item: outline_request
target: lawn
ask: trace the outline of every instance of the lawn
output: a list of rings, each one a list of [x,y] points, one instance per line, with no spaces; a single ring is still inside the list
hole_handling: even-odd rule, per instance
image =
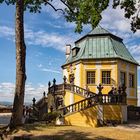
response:
[[[117,127],[108,127],[90,128],[85,127],[67,126],[46,126],[45,124],[40,125],[36,124],[37,125],[26,125],[23,127],[18,128],[14,134],[12,134],[12,138],[14,136],[13,140],[21,140],[20,136],[21,137],[22,135],[22,140],[140,140],[140,131],[135,131],[135,129],[129,130],[124,129]],[[7,137],[11,137],[11,134],[10,136]]]

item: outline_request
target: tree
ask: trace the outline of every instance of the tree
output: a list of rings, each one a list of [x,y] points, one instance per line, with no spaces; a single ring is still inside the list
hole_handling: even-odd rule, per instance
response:
[[[116,7],[120,6],[121,9],[124,9],[125,13],[125,14],[124,16],[129,19],[131,19],[131,29],[134,33],[135,32],[140,29],[140,0],[113,0],[113,8],[117,8]]]
[[[48,6],[52,7],[55,11],[60,11],[64,14],[63,15],[68,22],[75,22],[76,26],[75,31],[80,33],[82,31],[83,25],[87,24],[91,24],[92,28],[95,28],[98,24],[99,22],[102,18],[101,14],[103,10],[104,10],[108,7],[109,1],[110,0],[58,0],[58,2],[60,2],[64,4],[65,5],[65,9],[57,9],[53,4],[53,0],[0,0],[0,4],[1,3],[5,2],[7,5],[12,4],[12,5],[16,5],[16,11],[15,24],[16,22],[15,30],[16,34],[15,38],[16,46],[16,79],[15,94],[13,106],[13,111],[10,123],[10,127],[12,128],[22,123],[22,114],[24,99],[25,84],[26,78],[25,59],[26,61],[26,48],[24,40],[24,11],[27,10],[34,13],[41,12],[42,5]],[[115,8],[120,5],[125,11],[125,17],[128,18],[132,19],[131,25],[132,29],[134,32],[138,29],[140,28],[139,7],[136,6],[140,3],[140,1],[138,0],[126,0],[113,0],[113,8]]]
[[[26,70],[25,66],[26,54],[26,47],[24,39],[24,11],[27,10],[34,13],[39,12],[41,12],[42,5],[49,6],[50,6],[56,11],[62,11],[65,17],[68,22],[75,22],[77,26],[76,27],[75,31],[77,32],[81,32],[82,30],[83,24],[91,24],[93,28],[94,27],[98,24],[101,19],[101,13],[108,5],[109,0],[97,0],[99,1],[91,0],[60,0],[58,1],[62,3],[67,7],[64,9],[56,9],[53,4],[53,0],[0,0],[0,4],[1,3],[5,2],[7,5],[11,4],[16,6],[16,10],[15,23],[16,24],[15,29],[15,34],[16,54],[16,80],[15,93],[13,105],[13,110],[11,119],[10,124],[9,123],[10,128],[14,128],[17,126],[22,124],[23,105],[24,101],[25,84],[26,78]]]

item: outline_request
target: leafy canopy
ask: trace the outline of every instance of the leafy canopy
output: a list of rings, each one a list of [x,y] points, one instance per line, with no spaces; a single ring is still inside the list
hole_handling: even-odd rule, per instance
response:
[[[102,17],[101,15],[102,11],[106,9],[108,5],[109,1],[110,0],[57,0],[57,1],[62,3],[65,5],[65,9],[58,9],[53,5],[53,1],[56,1],[54,0],[24,0],[24,9],[34,13],[39,12],[41,12],[41,9],[43,5],[47,6],[51,6],[55,11],[63,11],[61,12],[65,15],[64,16],[68,22],[75,22],[76,24],[75,32],[81,32],[84,24],[91,24],[91,25],[93,28],[97,26]],[[8,5],[10,4],[15,5],[17,0],[0,0],[0,3],[4,2]]]
[[[34,13],[39,12],[41,12],[42,5],[49,6],[55,10],[56,11],[61,11],[64,16],[68,22],[75,22],[76,24],[75,32],[81,32],[84,24],[91,24],[92,28],[95,28],[98,24],[99,22],[102,18],[101,14],[103,10],[104,10],[108,7],[109,1],[110,0],[57,0],[57,2],[63,3],[65,5],[65,9],[62,9],[60,6],[60,9],[57,9],[53,4],[54,1],[56,2],[56,0],[29,0],[24,0],[24,9]],[[120,6],[121,9],[124,9],[125,13],[125,17],[131,20],[131,29],[134,33],[138,29],[140,29],[140,0],[113,0],[113,8]],[[12,4],[14,5],[16,2],[21,0],[0,0],[0,3],[5,2],[7,5]]]
[[[113,0],[113,8],[117,8],[116,7],[120,6],[121,9],[124,9],[125,13],[125,14],[124,16],[129,19],[131,20],[131,29],[134,33],[135,32],[139,29],[140,29],[140,0]]]

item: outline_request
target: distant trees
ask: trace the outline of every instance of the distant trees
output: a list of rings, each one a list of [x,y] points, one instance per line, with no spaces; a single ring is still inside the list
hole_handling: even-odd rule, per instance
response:
[[[75,31],[80,33],[82,31],[83,25],[88,24],[90,24],[94,29],[98,24],[99,22],[102,18],[101,14],[103,10],[104,10],[108,7],[109,1],[110,0],[57,0],[57,1],[62,3],[65,5],[65,9],[59,8],[61,9],[57,9],[53,4],[53,0],[0,0],[0,3],[5,3],[8,5],[12,4],[16,6],[15,27],[15,31],[16,57],[16,78],[15,95],[13,105],[13,111],[10,123],[10,127],[13,128],[17,126],[18,125],[22,124],[23,103],[24,103],[25,84],[26,78],[26,69],[25,65],[26,57],[26,47],[24,39],[24,11],[27,10],[34,13],[41,12],[41,9],[43,5],[52,7],[55,11],[62,11],[63,15],[65,18],[67,22],[75,22],[76,26]],[[132,18],[131,26],[133,31],[135,32],[139,27],[140,23],[139,14],[139,6],[137,10],[135,4],[135,1],[131,0],[124,0],[122,3],[121,0],[114,0],[113,3],[113,7],[115,8],[120,5],[125,11],[125,17],[128,18]]]

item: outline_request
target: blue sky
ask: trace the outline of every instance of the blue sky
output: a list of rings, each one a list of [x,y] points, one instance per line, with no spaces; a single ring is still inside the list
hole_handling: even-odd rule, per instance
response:
[[[47,85],[49,80],[52,81],[55,77],[58,83],[62,83],[62,71],[61,66],[65,61],[65,44],[71,44],[73,45],[76,40],[91,30],[90,26],[85,26],[83,32],[80,34],[74,33],[75,23],[67,23],[64,18],[60,12],[56,13],[49,7],[43,7],[41,14],[32,14],[25,11],[25,40],[27,48],[26,69],[27,67],[26,95],[25,100],[30,102],[33,97],[40,98],[44,90],[47,91]],[[14,39],[15,35],[14,31],[15,23],[14,19],[15,17],[15,6],[7,6],[3,4],[0,7],[0,49],[1,47],[0,56],[0,101],[12,101],[14,94],[15,72],[15,46]],[[134,58],[140,63],[140,54],[139,56],[140,48],[140,31],[134,34],[130,30],[130,21],[123,17],[123,13],[120,9],[114,10],[110,7],[102,13],[103,18],[101,22],[100,21],[101,26],[105,28],[114,34],[119,36],[123,38],[125,43],[127,47],[131,52]],[[140,70],[138,70],[138,89],[140,92],[140,79],[139,81],[140,74]],[[57,2],[53,3],[58,7],[65,7],[59,3],[55,0]]]

